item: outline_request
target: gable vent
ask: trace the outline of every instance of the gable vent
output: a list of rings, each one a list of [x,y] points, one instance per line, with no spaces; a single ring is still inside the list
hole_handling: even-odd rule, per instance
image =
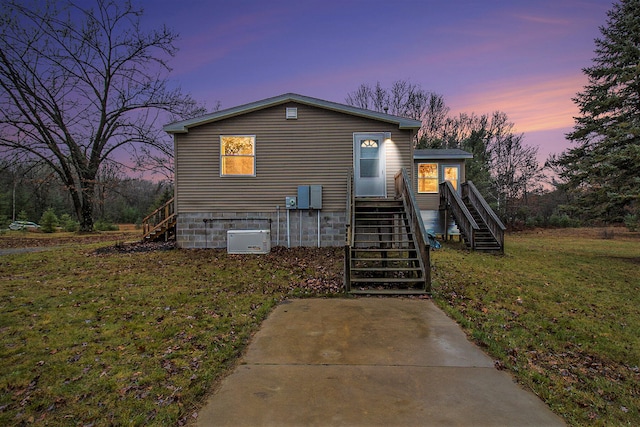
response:
[[[286,119],[288,120],[293,119],[297,119],[297,108],[293,107],[290,107],[286,108]]]

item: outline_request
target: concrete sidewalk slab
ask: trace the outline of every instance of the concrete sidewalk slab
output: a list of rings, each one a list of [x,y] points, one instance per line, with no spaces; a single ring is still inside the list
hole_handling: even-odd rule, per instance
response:
[[[241,364],[223,381],[198,416],[198,426],[437,426],[446,425],[469,426],[560,426],[565,424],[534,395],[521,389],[508,374],[496,370],[491,359],[466,339],[462,330],[429,300],[390,298],[363,298],[359,299],[309,299],[286,302],[277,307],[265,321],[249,346]]]

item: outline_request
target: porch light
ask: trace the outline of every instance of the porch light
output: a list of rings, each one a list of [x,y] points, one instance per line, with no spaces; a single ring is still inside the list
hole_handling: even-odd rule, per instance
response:
[[[384,134],[384,138],[385,142],[391,140],[391,132],[385,132]]]

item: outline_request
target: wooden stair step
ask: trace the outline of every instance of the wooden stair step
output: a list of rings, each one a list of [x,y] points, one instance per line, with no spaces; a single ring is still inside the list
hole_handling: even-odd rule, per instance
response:
[[[368,213],[375,214],[389,212],[395,212],[399,214],[403,214],[404,210],[403,206],[397,205],[399,206],[355,206],[355,213]]]
[[[356,241],[365,242],[387,243],[390,242],[400,242],[408,240],[411,240],[412,235],[410,235],[399,233],[356,233]],[[381,238],[385,237],[386,239]]]
[[[416,249],[410,248],[362,248],[352,247],[351,249],[352,253],[357,252],[373,252],[371,253],[380,252],[386,252],[384,253],[393,252],[400,252],[413,251]]]
[[[367,231],[370,230],[374,230],[382,228],[395,228],[395,226],[393,225],[388,225],[368,224],[357,224],[355,225],[356,233],[379,234],[378,232],[374,231],[370,233]]]
[[[409,244],[413,245],[413,242],[404,242],[408,246],[403,246],[398,244],[403,242],[396,242],[399,243],[391,247],[386,249],[382,248],[364,248],[360,249],[355,247],[351,249],[353,253],[357,252],[361,252],[366,253],[366,252],[373,253],[378,253],[383,252],[388,254],[390,252],[415,252],[416,248],[412,246],[409,246]],[[366,241],[365,241],[359,243],[363,243],[372,243],[367,241]]]
[[[356,216],[355,221],[356,224],[360,223],[372,225],[373,224],[387,225],[390,223],[402,223],[406,222],[404,217],[362,217]]]
[[[351,261],[356,262],[377,262],[381,261],[390,262],[414,262],[418,261],[418,258],[351,258]]]
[[[367,212],[365,213],[356,211],[356,219],[367,219],[390,218],[405,218],[405,215],[401,212],[391,212],[387,211],[383,212]]]
[[[476,247],[497,247],[501,246],[494,241],[492,242],[476,242]]]
[[[422,289],[351,289],[350,292],[352,294],[367,295],[425,295],[429,293]]]
[[[405,235],[401,234],[389,234],[381,235],[374,233],[356,233],[355,241],[360,242],[371,242],[375,244],[386,243],[401,242],[405,242],[408,240],[412,240],[410,236]]]
[[[353,272],[400,272],[417,271],[421,271],[421,267],[385,267],[387,268],[379,267],[352,267],[351,270]]]
[[[377,199],[379,200],[371,199],[356,199],[355,204],[355,208],[362,207],[385,207],[394,206],[403,207],[404,205],[401,200],[383,199]]]
[[[378,283],[376,284],[385,283],[419,283],[424,281],[424,278],[420,277],[421,278],[368,278],[352,277],[351,280],[352,283]]]

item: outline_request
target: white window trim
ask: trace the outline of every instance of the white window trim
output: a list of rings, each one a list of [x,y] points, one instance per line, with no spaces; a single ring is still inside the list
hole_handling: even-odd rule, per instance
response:
[[[417,186],[418,194],[439,194],[439,185],[441,181],[441,166],[438,162],[430,161],[424,161],[417,163],[416,175],[417,177]],[[436,179],[436,192],[420,192],[420,180],[428,178],[421,178],[419,173],[421,164],[436,164],[436,177],[427,179]]]
[[[455,188],[456,192],[460,194],[461,192],[461,177],[462,169],[461,165],[457,164],[453,163],[455,164],[443,164],[441,165],[441,169],[439,171],[440,176],[439,178],[440,182],[445,182],[445,176],[444,176],[446,167],[447,168],[457,168],[458,172],[457,187]]]
[[[234,134],[221,134],[219,137],[219,161],[220,177],[223,178],[253,177],[256,177],[257,172],[256,157],[256,151],[257,140],[256,135]],[[224,158],[222,145],[224,137],[248,137],[253,139],[253,174],[223,174],[223,159]]]

